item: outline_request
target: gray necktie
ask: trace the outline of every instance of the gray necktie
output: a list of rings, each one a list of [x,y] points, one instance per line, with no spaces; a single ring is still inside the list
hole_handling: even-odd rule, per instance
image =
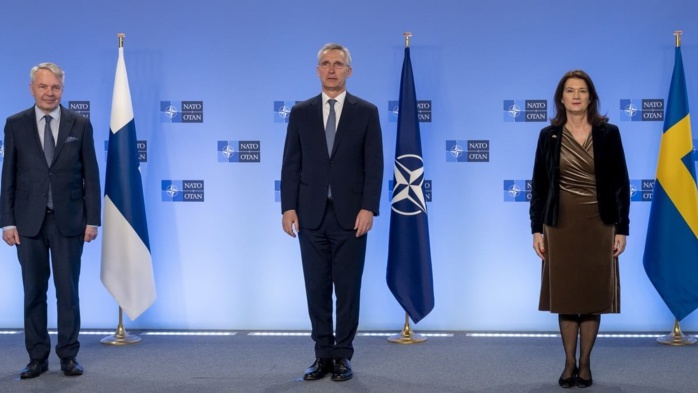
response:
[[[326,138],[328,153],[331,157],[336,131],[336,114],[334,109],[335,99],[329,99],[328,101],[330,108],[325,130],[326,134]],[[331,199],[332,197],[331,187],[328,187],[328,198]]]
[[[328,152],[331,155],[336,133],[336,114],[334,109],[334,105],[337,101],[334,99],[329,99],[328,102],[330,106],[330,109],[325,129]]]
[[[50,166],[53,160],[55,149],[55,140],[51,128],[51,124],[52,117],[49,115],[44,116],[45,121],[44,136],[44,154],[48,165]],[[49,188],[47,206],[49,209],[53,209],[53,205],[51,185],[49,179]]]

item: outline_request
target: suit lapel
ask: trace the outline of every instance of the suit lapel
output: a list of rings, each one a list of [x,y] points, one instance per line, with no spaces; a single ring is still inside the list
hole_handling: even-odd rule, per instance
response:
[[[322,95],[318,95],[312,102],[311,120],[310,120],[313,128],[317,127],[319,124],[319,128],[324,138],[324,127],[323,108]]]
[[[324,151],[327,152],[326,143],[326,138],[324,116],[323,112],[324,106],[322,99],[322,94],[320,94],[312,101],[312,105],[310,122],[311,126],[311,132],[315,135],[322,140],[321,146],[325,146]],[[327,153],[327,157],[329,158],[331,154]],[[336,139],[335,141],[335,147],[336,145]]]
[[[43,155],[43,147],[39,135],[39,131],[37,126],[36,115],[34,107],[33,107],[25,111],[26,130],[29,130],[30,135],[27,137],[32,141],[31,143],[36,146],[40,154]]]
[[[350,128],[350,124],[354,116],[356,100],[354,97],[347,92],[345,96],[345,101],[342,108],[342,112],[340,118],[337,128],[332,152],[335,153],[338,147],[341,143],[347,131],[343,131]]]
[[[75,120],[74,117],[61,106],[61,112],[59,128],[58,137],[56,143],[56,147],[53,159],[53,162],[55,162],[62,149],[64,145],[68,135],[73,126]]]
[[[595,160],[596,158],[602,157],[602,153],[600,152],[605,143],[605,126],[593,126],[591,135],[592,139],[593,146],[592,147]]]

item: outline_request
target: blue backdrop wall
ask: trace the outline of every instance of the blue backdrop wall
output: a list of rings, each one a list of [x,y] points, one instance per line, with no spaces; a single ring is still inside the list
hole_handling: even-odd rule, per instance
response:
[[[621,129],[634,188],[629,245],[621,259],[622,313],[603,318],[602,330],[654,331],[671,329],[673,318],[646,277],[642,263],[651,192],[641,190],[654,176],[662,124],[661,117],[673,66],[674,30],[685,29],[683,53],[691,104],[698,109],[698,3],[687,1],[533,1],[359,0],[339,6],[320,1],[140,1],[100,2],[77,0],[67,2],[4,0],[0,6],[4,21],[0,26],[0,115],[4,118],[34,104],[28,90],[29,68],[42,61],[54,61],[67,72],[63,103],[85,111],[91,117],[103,177],[117,46],[116,33],[126,32],[125,56],[143,158],[142,169],[158,298],[154,306],[126,327],[169,329],[309,329],[297,241],[282,233],[277,187],[286,124],[284,107],[319,93],[320,84],[315,71],[317,50],[328,41],[348,45],[355,61],[347,89],[379,106],[384,136],[386,168],[382,210],[370,235],[364,279],[360,329],[400,329],[405,315],[385,285],[389,215],[388,180],[392,178],[396,123],[392,109],[397,99],[404,44],[402,32],[413,31],[412,56],[418,99],[424,101],[421,127],[427,180],[432,180],[429,209],[436,307],[416,328],[423,330],[556,330],[556,317],[537,311],[540,264],[532,249],[524,182],[530,177],[537,134],[552,113],[550,101],[559,78],[570,69],[584,68],[593,78],[600,94],[602,110]],[[82,315],[84,328],[113,328],[118,307],[99,281],[101,239],[85,247],[81,280]],[[15,249],[2,245],[0,255],[0,328],[22,327],[22,289]],[[683,330],[698,330],[696,313],[683,320]],[[181,189],[173,198],[166,190],[172,183]],[[185,184],[196,187],[181,201]],[[222,150],[228,144],[237,150],[231,157]],[[50,307],[50,321],[55,327],[55,307]]]

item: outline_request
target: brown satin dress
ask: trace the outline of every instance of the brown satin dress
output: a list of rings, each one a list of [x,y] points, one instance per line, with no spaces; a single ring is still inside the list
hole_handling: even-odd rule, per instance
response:
[[[620,290],[618,260],[612,256],[615,233],[615,225],[606,225],[601,221],[596,194],[593,148],[591,133],[582,147],[565,127],[562,134],[562,142],[560,162],[560,200],[557,227],[544,226],[545,259],[542,270],[542,281],[539,305],[539,310],[562,314],[595,314],[620,312]]]

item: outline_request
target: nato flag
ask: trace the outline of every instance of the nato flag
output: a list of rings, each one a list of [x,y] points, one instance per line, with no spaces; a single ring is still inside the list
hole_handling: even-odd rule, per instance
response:
[[[406,47],[401,82],[392,196],[391,205],[390,234],[387,271],[387,284],[396,299],[415,323],[423,319],[434,307],[433,282],[427,213],[427,207],[423,189],[424,179],[424,169],[417,109],[417,103],[409,47]]]

